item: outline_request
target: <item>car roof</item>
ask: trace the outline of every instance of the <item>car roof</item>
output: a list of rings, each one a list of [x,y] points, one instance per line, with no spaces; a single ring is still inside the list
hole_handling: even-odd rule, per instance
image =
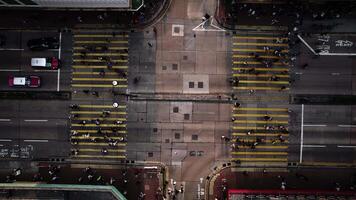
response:
[[[13,81],[14,85],[25,85],[26,83],[26,77],[14,77]]]
[[[46,66],[46,58],[32,58],[31,61],[31,66]]]

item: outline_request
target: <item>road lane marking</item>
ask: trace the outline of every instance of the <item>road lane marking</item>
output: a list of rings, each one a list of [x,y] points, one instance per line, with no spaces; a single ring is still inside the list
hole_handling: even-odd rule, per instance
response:
[[[74,34],[74,37],[77,38],[86,38],[84,37],[95,38],[102,37],[106,38],[110,37],[111,38],[128,37],[128,34],[121,34],[119,33],[114,36],[111,34]]]
[[[300,149],[300,154],[299,163],[302,163],[303,150],[304,136],[303,137],[304,133],[304,104],[302,104],[301,111],[301,134],[300,138],[301,136]]]
[[[80,124],[73,124],[70,126],[77,127],[126,127],[126,124],[102,124],[98,125],[94,124],[84,124],[86,125]]]
[[[254,120],[235,120],[234,123],[244,123],[248,124],[246,123],[259,124],[288,124],[288,121],[284,121],[276,120],[268,121],[262,120],[264,121]]]
[[[287,47],[290,45],[283,43],[261,43],[245,42],[234,42],[233,45],[236,46],[262,46],[277,47]]]
[[[262,117],[266,116],[266,114],[233,114],[234,117]],[[288,115],[284,115],[272,114],[267,115],[271,117],[276,117],[287,118],[290,116]]]
[[[288,110],[288,108],[255,108],[249,107],[251,108],[235,108],[232,110],[236,110],[249,111],[280,111],[287,112]]]
[[[24,140],[24,142],[48,142],[48,140]]]
[[[279,87],[257,87],[251,86],[247,87],[249,86],[245,87],[241,86],[242,87],[233,87],[233,89],[238,90],[278,90],[278,91],[282,89]],[[291,88],[285,88],[282,90],[288,90]]]
[[[99,131],[95,130],[84,130],[72,129],[72,131],[75,131],[79,133],[96,133]],[[125,134],[128,132],[125,130],[118,130],[120,131],[116,131],[116,133]],[[113,131],[109,130],[102,130],[102,133],[113,133]]]
[[[103,112],[95,111],[71,111],[71,114],[103,114]],[[110,115],[117,115],[115,114],[120,115],[125,115],[128,113],[126,112],[110,112]]]
[[[123,78],[72,78],[73,81],[119,81],[124,82],[122,81],[127,81],[127,79]]]
[[[285,145],[277,146],[276,145],[270,146],[258,146],[258,145],[254,148],[259,149],[286,149],[289,147]],[[241,149],[251,149],[251,147],[249,146],[238,146],[240,150]]]
[[[236,58],[255,58],[255,56],[250,55],[246,55],[236,54],[231,57]],[[261,58],[267,58],[276,59],[280,59],[280,57],[276,56],[265,55],[261,55],[261,56],[258,57]]]
[[[276,137],[282,135],[284,137],[288,137],[289,135],[290,134],[276,133],[252,133],[249,135],[246,134],[248,133],[232,133],[233,136],[244,136],[248,137],[248,136],[252,137],[259,136]]]
[[[99,139],[105,139],[105,137],[99,136],[98,137],[94,136],[87,137],[83,135],[81,136],[73,136],[70,138],[75,139],[96,139],[94,138]],[[119,140],[123,139],[123,137],[109,137],[112,139]]]
[[[90,118],[84,117],[81,117],[73,119],[76,120],[94,120],[99,119],[101,121],[126,121],[126,118]]]
[[[284,37],[276,37],[260,36],[238,36],[236,35],[232,37],[235,39],[247,39],[262,40],[278,40],[276,39],[284,40],[288,40],[288,38]]]
[[[104,52],[100,53],[87,53],[84,55],[89,56],[128,56],[128,54],[126,53],[107,53]],[[82,53],[74,53],[73,56],[78,56],[82,55]]]
[[[267,77],[269,78],[273,75],[271,74],[256,74],[258,75],[252,74],[233,74],[233,77],[258,77],[256,78],[261,77]],[[291,76],[287,75],[280,75],[276,74],[275,76],[279,78],[288,78]]]
[[[128,50],[128,47],[108,47],[109,50]],[[85,50],[85,48],[84,47],[80,47],[76,46],[77,47],[73,47],[73,50]]]
[[[16,48],[0,48],[0,51],[24,51],[24,49]]]
[[[114,88],[112,87],[119,88],[127,88],[127,85],[118,85],[114,86],[111,84],[72,84],[72,87],[87,87],[102,88]]]
[[[89,72],[72,72],[73,75],[100,75],[100,72],[91,72],[87,71]],[[108,75],[116,75],[119,73],[113,72],[105,72],[105,76]]]
[[[0,69],[0,71],[5,72],[17,72],[21,70],[17,69]]]
[[[75,145],[80,146],[109,146],[108,143],[99,143],[83,142],[79,142],[79,143]],[[126,146],[126,144],[124,143],[117,143],[117,146]]]
[[[303,148],[324,148],[327,146],[325,145],[303,145]]]
[[[271,53],[275,51],[276,50],[270,49],[271,50],[258,49],[242,48],[234,48],[231,50],[239,52],[269,52]],[[285,49],[280,52],[284,53],[288,53],[290,51],[286,49]]]
[[[233,61],[233,64],[248,65],[260,65],[264,64],[264,63],[256,61]],[[280,62],[275,62],[271,65],[276,66],[283,66],[281,65],[285,66],[289,66],[287,65],[286,65]]]
[[[60,32],[59,35],[59,43],[58,56],[59,61],[61,58],[61,46],[62,36],[62,32]]]
[[[76,40],[75,39],[74,44],[128,44],[128,41],[126,40],[113,41],[109,41],[109,42],[105,40],[87,41],[83,40]]]
[[[103,155],[99,154],[101,155],[73,155],[74,159],[75,157],[82,158],[96,158],[101,159],[106,158],[107,160],[107,158],[111,159],[115,159],[119,158],[124,159],[126,158],[126,156],[122,156],[118,155],[114,156],[115,155]]]
[[[328,125],[322,124],[305,124],[302,126],[307,127],[325,127]]]
[[[287,155],[289,154],[286,152],[230,152],[234,155],[274,155],[278,156]]]
[[[73,59],[73,62],[106,62],[105,60],[93,59]],[[128,60],[126,59],[113,59],[110,61],[115,62],[128,62]]]
[[[11,119],[0,119],[0,122],[7,122],[11,121]]]
[[[287,85],[290,83],[287,81],[274,81],[266,80],[268,81],[258,80],[239,80],[239,83],[246,83],[251,84],[249,83],[262,84],[283,84]]]
[[[274,140],[267,139],[266,141],[265,139],[263,144],[268,144],[273,143]],[[283,141],[285,142],[280,142],[278,139],[277,143],[282,144],[280,143],[284,144],[288,144],[290,142],[287,140]],[[244,142],[248,143],[248,142],[252,143],[256,141],[254,140],[250,140],[244,139]],[[233,139],[230,141],[235,142],[236,142],[236,139]]]
[[[81,148],[80,147],[79,152],[101,152],[101,149],[93,149]],[[126,152],[126,150],[124,149],[108,149],[109,154],[111,152]]]
[[[57,76],[57,92],[59,92],[60,88],[60,69],[58,69]]]
[[[48,120],[37,120],[36,120],[27,119],[23,121],[27,122],[48,122]]]
[[[346,145],[339,145],[336,147],[341,148],[356,148],[356,146]]]
[[[236,71],[241,70],[246,70],[255,69],[257,71],[261,71],[276,72],[287,72],[285,73],[289,72],[289,69],[287,68],[253,68],[249,66],[250,67],[234,67],[231,69]]]
[[[58,73],[58,70],[33,70],[36,72],[40,72],[53,73]]]
[[[105,65],[99,66],[94,66],[78,65],[73,65],[72,68],[77,69],[106,69],[109,68]],[[113,66],[112,69],[128,69],[128,66]]]
[[[262,162],[272,162],[270,161],[277,162],[287,162],[287,158],[253,158],[250,157],[246,158],[231,158],[234,160],[238,160],[246,162],[253,162],[257,161]]]
[[[0,142],[11,142],[13,140],[9,139],[0,139]]]
[[[113,106],[111,105],[79,105],[80,108],[113,108]],[[121,109],[126,108],[126,105],[119,105],[116,109],[118,108]]]
[[[338,125],[338,127],[347,128],[355,128],[356,126],[356,125]]]

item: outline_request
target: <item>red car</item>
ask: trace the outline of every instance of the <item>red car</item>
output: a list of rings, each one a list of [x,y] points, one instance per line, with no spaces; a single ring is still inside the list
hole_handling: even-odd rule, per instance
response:
[[[35,88],[40,87],[40,78],[41,77],[32,75],[30,76],[9,76],[8,81],[8,85],[11,87],[18,87],[16,86],[23,87],[28,87]]]

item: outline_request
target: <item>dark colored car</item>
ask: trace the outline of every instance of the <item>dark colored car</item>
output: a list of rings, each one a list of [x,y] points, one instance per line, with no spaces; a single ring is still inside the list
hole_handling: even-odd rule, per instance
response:
[[[55,37],[43,37],[45,38],[32,39],[27,42],[27,45],[29,49],[36,51],[40,51],[50,49],[58,49],[59,47],[59,40]]]

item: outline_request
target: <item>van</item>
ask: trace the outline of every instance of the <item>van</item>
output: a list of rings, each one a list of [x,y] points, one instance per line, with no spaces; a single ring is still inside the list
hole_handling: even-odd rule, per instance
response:
[[[37,68],[35,67],[44,68],[55,70],[58,69],[59,65],[59,60],[57,58],[53,57],[49,58],[32,58],[31,61],[31,66]]]

